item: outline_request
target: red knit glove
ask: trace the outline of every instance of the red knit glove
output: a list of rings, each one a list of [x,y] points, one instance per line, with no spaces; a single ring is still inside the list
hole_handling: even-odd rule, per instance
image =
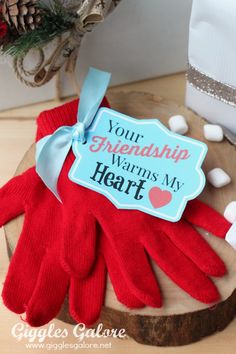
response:
[[[21,175],[14,178],[0,189],[0,227],[20,214],[25,213],[24,226],[10,264],[4,285],[2,295],[5,305],[12,311],[20,314],[26,312],[26,321],[33,326],[39,326],[45,324],[57,315],[69,288],[69,299],[70,313],[74,319],[87,325],[94,323],[98,319],[104,300],[104,294],[106,286],[106,276],[105,269],[108,267],[116,294],[128,307],[139,307],[144,305],[132,295],[122,279],[122,275],[118,267],[114,268],[110,266],[112,258],[112,254],[106,259],[106,265],[100,252],[97,257],[92,271],[86,279],[71,277],[64,271],[60,263],[60,251],[63,237],[62,212],[62,206],[46,187],[36,173],[33,167]],[[39,124],[37,135],[38,139],[50,133],[50,120],[46,130]],[[60,118],[61,107],[54,110]],[[77,107],[78,102],[74,102],[67,107]],[[45,114],[48,119],[49,111]],[[44,112],[40,117],[44,119]],[[69,223],[74,224],[72,218]],[[102,103],[107,105],[106,100]],[[53,128],[56,126],[52,121]],[[70,114],[68,108],[66,113]]]
[[[83,322],[89,325],[97,320],[103,303],[106,279],[105,274],[105,266],[103,257],[98,257],[92,272],[85,280],[69,276],[60,265],[60,247],[63,236],[62,213],[61,205],[43,183],[36,173],[33,167],[21,175],[10,180],[0,191],[0,204],[1,208],[0,221],[1,226],[21,214],[25,213],[24,226],[15,251],[12,257],[2,293],[3,300],[6,306],[12,311],[19,314],[26,312],[26,319],[29,324],[36,326],[45,324],[57,315],[65,298],[68,288],[69,290],[69,297],[70,313],[75,320]],[[112,279],[115,280],[114,287],[118,294],[126,300],[128,306],[132,307],[134,303],[139,304],[126,287],[118,268],[109,269]],[[108,267],[110,264],[108,259]]]
[[[66,185],[66,180],[71,164],[68,159],[59,179],[58,190],[66,207],[62,210],[67,224],[74,212],[78,215],[75,219],[76,224],[76,233],[69,232],[64,238],[64,259],[65,269],[72,275],[79,275],[84,276],[89,273],[93,263],[88,262],[94,259],[93,251],[96,247],[96,235],[94,231],[97,222],[104,231],[104,235],[109,243],[108,252],[112,251],[115,255],[113,259],[113,267],[119,265],[130,291],[145,304],[154,307],[161,306],[161,295],[147,255],[148,253],[153,258],[159,267],[180,287],[193,297],[205,303],[211,303],[219,300],[219,294],[215,286],[208,276],[223,276],[226,270],[223,262],[196,230],[191,226],[190,222],[205,229],[219,237],[224,237],[229,227],[228,223],[214,210],[197,200],[190,202],[182,220],[176,223],[171,223],[138,211],[130,211],[117,209],[110,201],[100,194],[72,183]],[[77,249],[78,244],[83,246],[78,250],[87,256],[82,262]],[[104,255],[106,259],[106,250]]]
[[[85,277],[91,270],[96,256],[95,252],[98,242],[96,235],[96,225],[99,224],[105,233],[101,248],[105,260],[112,251],[111,268],[115,269],[118,264],[129,289],[140,301],[147,305],[155,307],[161,306],[161,294],[147,255],[148,254],[154,259],[157,264],[174,282],[193,297],[205,303],[211,303],[219,300],[219,294],[214,284],[208,276],[223,276],[226,270],[223,262],[191,224],[201,227],[219,237],[224,237],[229,227],[229,223],[217,212],[203,203],[196,200],[189,202],[182,220],[176,223],[171,223],[143,213],[139,211],[130,211],[117,209],[113,204],[102,195],[93,191],[89,190],[69,181],[68,173],[74,160],[72,151],[68,156],[58,181],[58,190],[64,204],[63,215],[65,225],[71,225],[71,229],[67,228],[64,232],[64,249],[63,264],[65,269],[73,276]],[[51,120],[50,130],[55,129],[62,125],[70,125],[76,122],[77,105],[73,102],[61,109],[60,116],[50,113]],[[39,124],[46,127],[49,117],[39,117]],[[76,221],[74,225],[70,222],[71,218]],[[70,112],[70,122],[67,113],[68,108]]]

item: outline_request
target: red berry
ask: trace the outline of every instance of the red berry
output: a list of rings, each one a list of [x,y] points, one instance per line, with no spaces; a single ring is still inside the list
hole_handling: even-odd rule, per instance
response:
[[[0,38],[2,38],[6,36],[8,29],[7,24],[4,22],[0,21]]]

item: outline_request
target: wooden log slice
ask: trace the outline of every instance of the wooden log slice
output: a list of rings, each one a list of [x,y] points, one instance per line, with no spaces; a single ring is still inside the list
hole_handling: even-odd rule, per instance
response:
[[[236,253],[226,242],[200,230],[203,236],[222,258],[227,266],[228,272],[225,277],[218,279],[213,279],[221,294],[221,301],[210,307],[192,298],[177,286],[153,263],[153,266],[162,290],[164,305],[160,310],[147,307],[140,310],[129,310],[119,303],[116,298],[111,284],[108,280],[105,304],[100,320],[108,328],[125,328],[127,334],[138,342],[158,346],[173,346],[182,345],[197,341],[206,336],[212,334],[225,328],[234,317],[236,310]],[[139,118],[159,118],[166,126],[169,116],[176,114],[183,114],[187,119],[190,129],[188,135],[192,137],[206,142],[203,136],[203,129],[204,121],[195,114],[173,102],[168,102],[149,94],[133,92],[125,93],[109,94],[112,107],[126,114]],[[222,167],[232,178],[232,183],[224,188],[216,189],[207,184],[200,198],[215,208],[221,213],[229,202],[236,199],[236,153],[235,148],[226,140],[221,143],[208,143],[209,151],[204,166],[205,173],[215,167]],[[9,254],[11,255],[15,247],[22,228],[23,217],[19,217],[5,226],[5,231]],[[16,172],[17,175],[34,164],[34,147],[33,145],[25,155]],[[73,323],[68,311],[67,301],[66,300],[58,318],[66,322]]]

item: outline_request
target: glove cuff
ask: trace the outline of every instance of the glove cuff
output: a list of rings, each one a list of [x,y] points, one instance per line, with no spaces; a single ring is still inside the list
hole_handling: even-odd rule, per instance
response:
[[[51,134],[60,127],[64,125],[69,126],[76,124],[77,116],[78,104],[79,100],[77,99],[72,101],[71,101],[53,109],[41,112],[37,120],[37,126],[36,141],[37,141],[46,136]],[[105,97],[101,103],[101,107],[110,107],[106,97]]]

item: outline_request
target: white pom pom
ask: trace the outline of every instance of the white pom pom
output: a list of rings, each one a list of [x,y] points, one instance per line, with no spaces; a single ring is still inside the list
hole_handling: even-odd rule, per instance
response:
[[[231,202],[227,205],[225,209],[224,214],[225,219],[231,223],[234,223],[236,220],[236,201],[233,201]]]
[[[236,248],[236,223],[235,221],[227,233],[225,239],[235,250]]]
[[[170,118],[168,122],[171,131],[172,131],[179,134],[183,134],[187,133],[188,129],[188,125],[185,119],[182,115],[175,115]]]
[[[213,169],[207,173],[207,179],[214,187],[219,188],[225,186],[231,182],[231,178],[230,177],[223,169],[219,168],[215,168]]]
[[[224,139],[224,135],[223,130],[219,125],[209,124],[205,124],[203,128],[204,136],[208,141],[219,142],[220,142]]]

